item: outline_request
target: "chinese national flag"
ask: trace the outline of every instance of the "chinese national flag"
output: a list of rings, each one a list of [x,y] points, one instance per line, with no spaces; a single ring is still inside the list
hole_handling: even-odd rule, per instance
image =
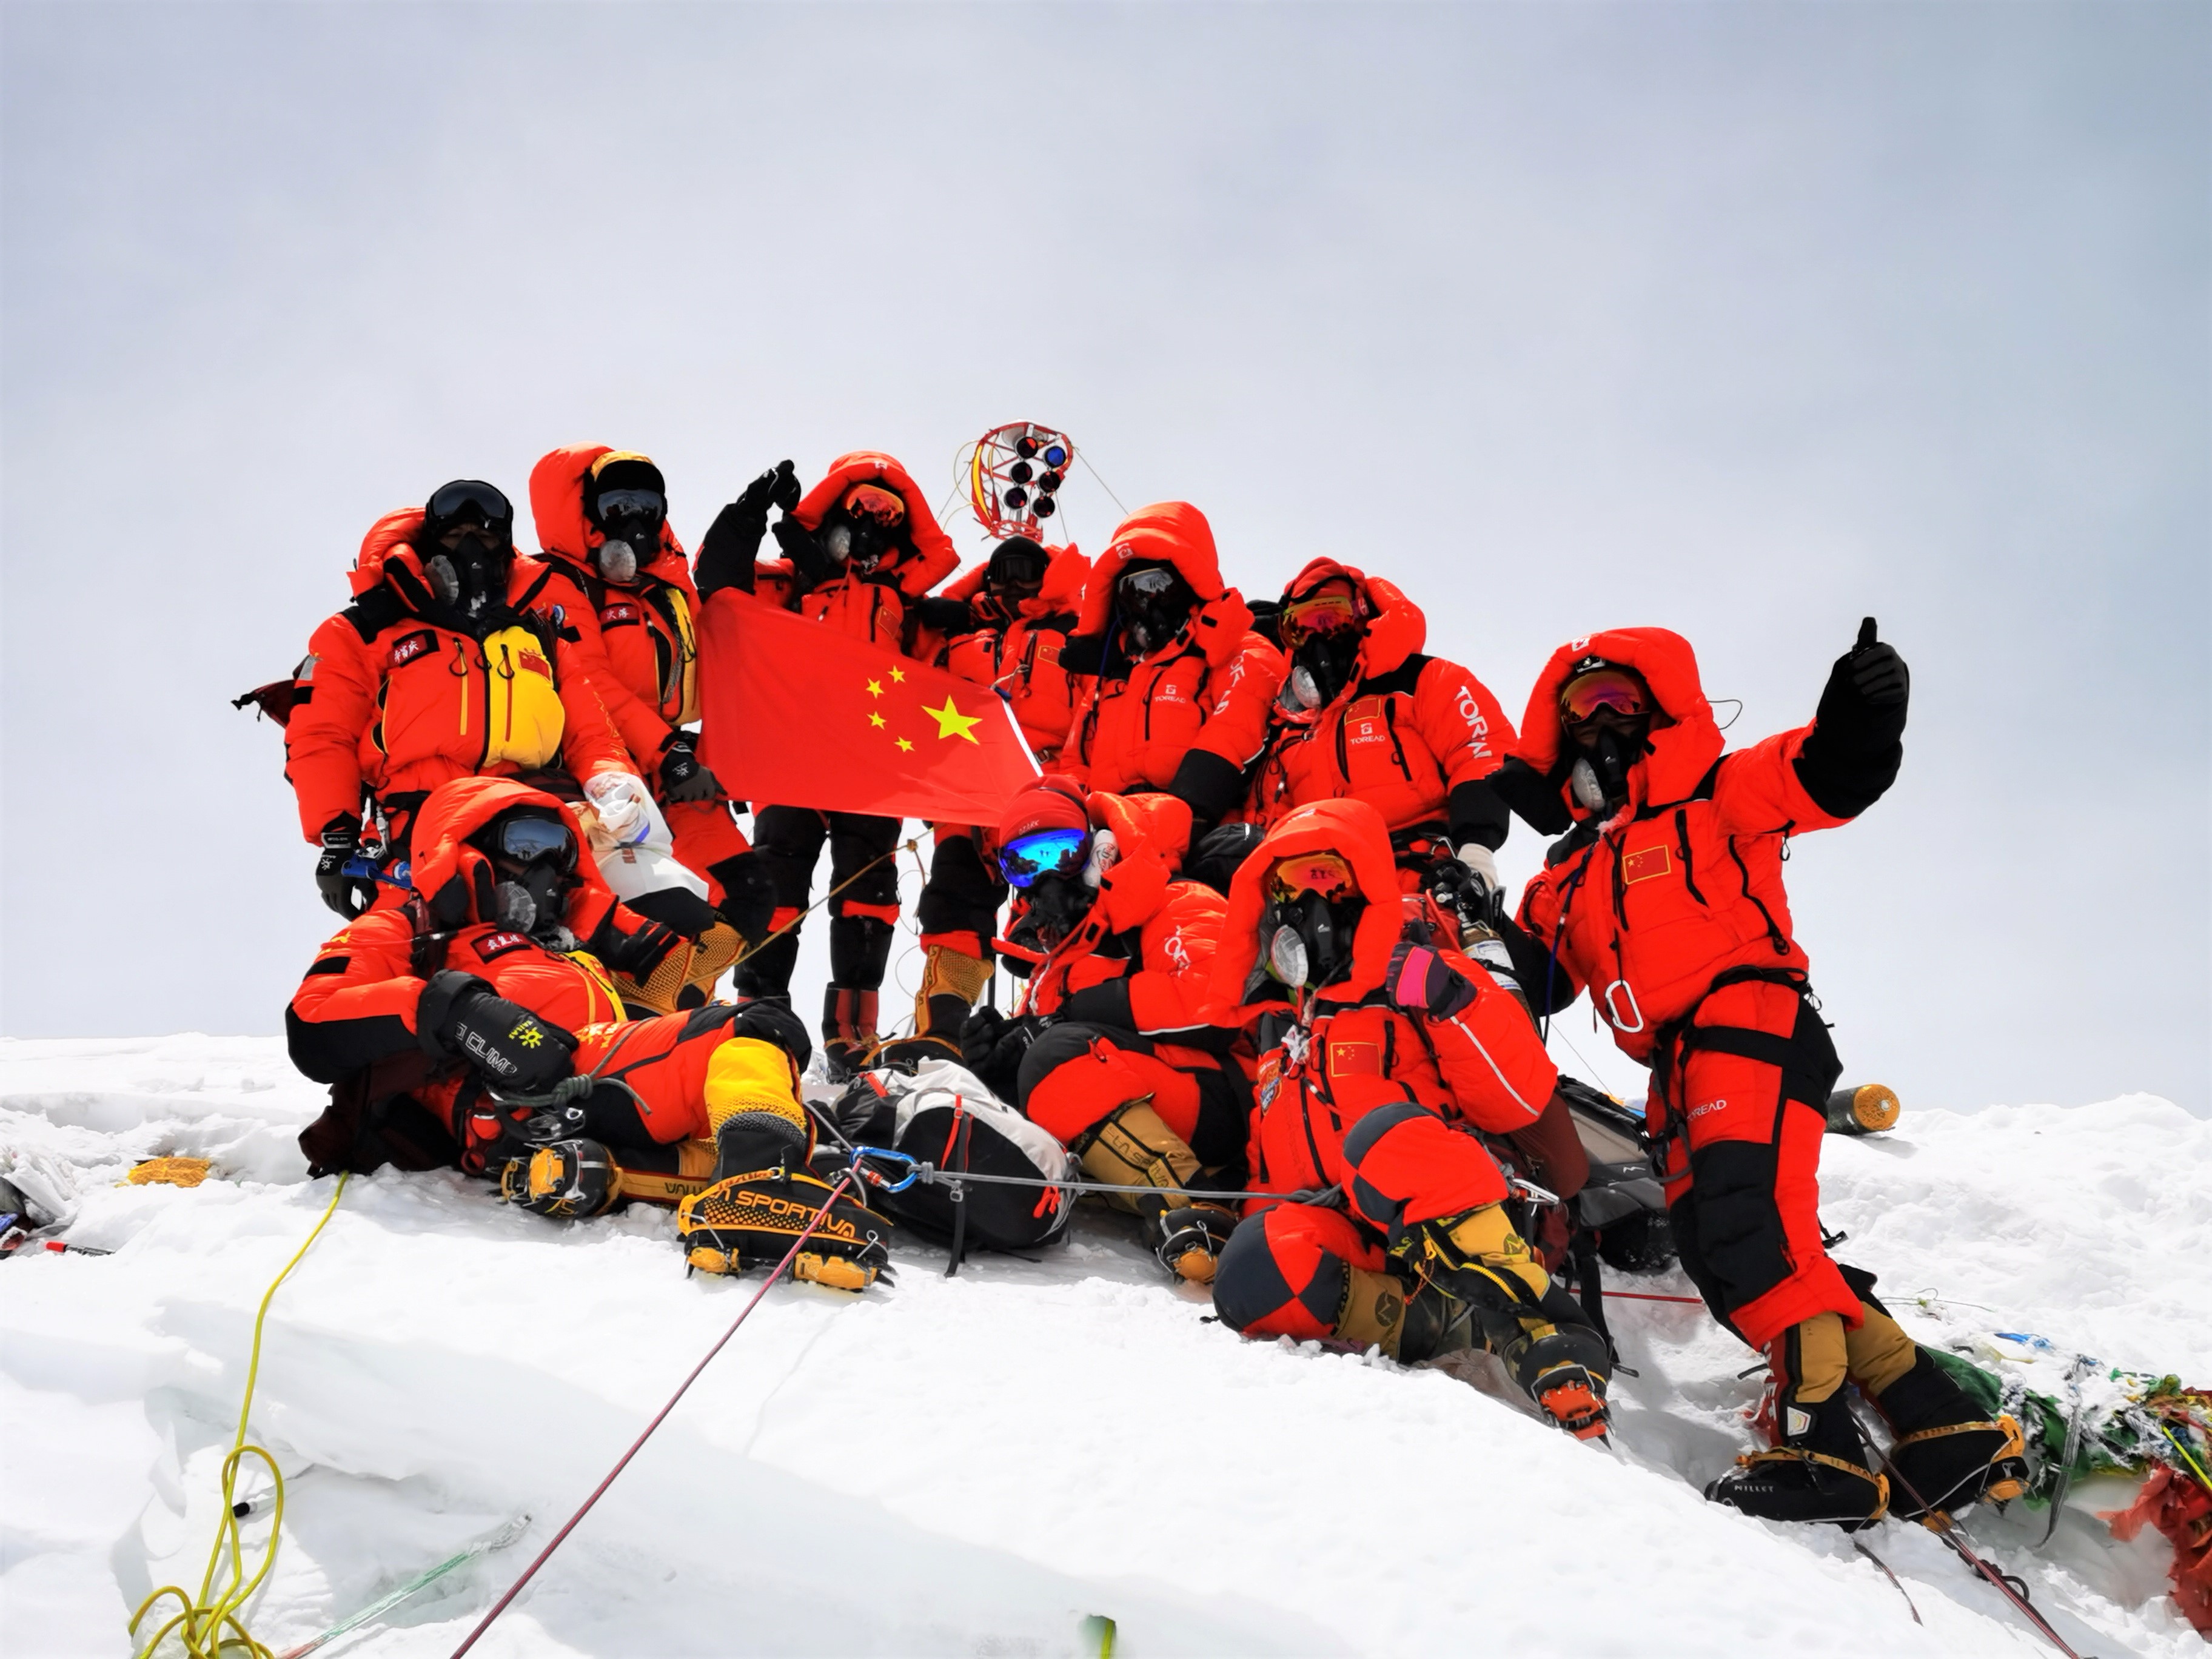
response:
[[[1008,704],[991,690],[726,588],[702,606],[701,757],[730,794],[752,802],[957,823],[994,823],[1010,797],[1039,774]]]

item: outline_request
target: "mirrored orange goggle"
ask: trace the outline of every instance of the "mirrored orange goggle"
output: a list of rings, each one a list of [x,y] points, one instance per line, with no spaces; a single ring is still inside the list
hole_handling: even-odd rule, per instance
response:
[[[875,483],[862,483],[854,486],[846,493],[842,504],[846,513],[853,518],[870,520],[887,528],[903,523],[906,514],[906,505],[896,492]]]
[[[1570,724],[1580,724],[1600,712],[1608,710],[1627,718],[1641,714],[1649,709],[1648,694],[1640,681],[1632,674],[1620,668],[1607,667],[1591,671],[1571,680],[1561,690],[1560,704],[1563,718]]]
[[[1357,605],[1351,594],[1328,592],[1285,606],[1279,626],[1285,645],[1291,646],[1306,638],[1358,628],[1361,620]]]
[[[1349,896],[1355,885],[1351,868],[1345,858],[1329,852],[1293,855],[1281,860],[1268,874],[1267,894],[1272,901],[1291,900],[1310,890],[1331,899]]]

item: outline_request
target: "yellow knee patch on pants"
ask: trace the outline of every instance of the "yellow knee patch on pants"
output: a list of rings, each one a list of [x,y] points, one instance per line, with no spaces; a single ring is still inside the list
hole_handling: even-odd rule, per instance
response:
[[[1202,1166],[1188,1146],[1163,1121],[1147,1097],[1119,1108],[1102,1123],[1080,1156],[1081,1168],[1094,1180],[1152,1193],[1166,1192],[1178,1198]],[[1135,1198],[1112,1194],[1109,1200],[1120,1208],[1135,1210]]]
[[[1848,1370],[1848,1338],[1843,1321],[1836,1312],[1822,1312],[1789,1328],[1778,1340],[1783,1351],[1779,1367],[1784,1385],[1793,1400],[1801,1404],[1816,1404],[1831,1398],[1844,1383]]]
[[[1863,1322],[1859,1329],[1844,1333],[1848,1373],[1869,1395],[1878,1395],[1914,1368],[1918,1348],[1897,1322],[1885,1312],[1861,1302]]]
[[[1551,1287],[1551,1275],[1534,1256],[1524,1237],[1518,1234],[1502,1205],[1492,1204],[1469,1212],[1454,1225],[1449,1236],[1455,1248],[1480,1261],[1495,1275],[1510,1274],[1527,1286],[1532,1297],[1540,1297]]]
[[[740,1113],[762,1113],[787,1121],[804,1138],[810,1133],[809,1119],[797,1096],[798,1074],[790,1057],[777,1045],[756,1038],[735,1037],[719,1044],[709,1058],[703,1094],[710,1134],[728,1119]]]

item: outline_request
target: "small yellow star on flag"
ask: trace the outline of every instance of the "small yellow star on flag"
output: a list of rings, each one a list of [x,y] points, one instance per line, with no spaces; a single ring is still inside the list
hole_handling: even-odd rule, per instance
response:
[[[941,709],[924,706],[924,711],[938,721],[939,739],[957,736],[980,746],[980,741],[973,734],[973,728],[980,723],[981,717],[962,715],[948,692],[945,704]]]
[[[880,714],[870,713],[869,719],[871,725],[875,727],[881,728],[885,726],[885,720]]]
[[[914,745],[911,741],[902,737],[896,739],[897,746],[903,751],[912,751]]]
[[[871,679],[866,684],[866,689],[872,696],[879,697],[884,695],[880,680]]]
[[[891,677],[895,683],[903,683],[907,678],[902,669],[896,666],[890,670]]]

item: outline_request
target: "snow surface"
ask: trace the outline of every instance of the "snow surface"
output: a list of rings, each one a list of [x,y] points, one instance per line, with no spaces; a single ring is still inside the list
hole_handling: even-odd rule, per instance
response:
[[[1900,1577],[1921,1617],[1839,1534],[1755,1522],[1703,1502],[1698,1489],[1747,1447],[1753,1357],[1693,1308],[1617,1299],[1610,1307],[1628,1365],[1616,1389],[1619,1453],[1567,1440],[1508,1401],[1490,1361],[1425,1369],[1228,1336],[1197,1292],[1172,1287],[1112,1217],[1088,1215],[1037,1262],[988,1256],[944,1279],[942,1253],[904,1249],[896,1285],[856,1297],[805,1285],[777,1287],[626,1474],[476,1651],[483,1655],[1076,1654],[1085,1615],[1110,1615],[1120,1654],[2023,1654],[2051,1650],[1924,1532],[1891,1522],[1866,1535]],[[459,1176],[382,1176],[351,1183],[334,1221],[272,1305],[252,1425],[290,1481],[280,1558],[249,1623],[281,1651],[525,1510],[531,1532],[326,1653],[444,1656],[597,1481],[755,1288],[683,1274],[666,1214],[648,1210],[566,1226],[503,1209]],[[0,1650],[20,1658],[128,1653],[127,1613],[155,1585],[200,1582],[258,1299],[328,1200],[331,1182],[307,1182],[292,1138],[320,1103],[270,1039],[0,1042],[0,1171],[73,1211],[72,1238],[113,1256],[27,1255],[0,1266]],[[1825,1215],[1918,1337],[1968,1344],[1990,1330],[2031,1331],[2130,1367],[2212,1376],[2212,1124],[2139,1095],[2093,1107],[1908,1113],[1889,1137],[1826,1143]],[[2082,1654],[2202,1654],[2204,1646],[2163,1600],[2164,1545],[2117,1546],[2086,1510],[2120,1500],[2086,1492],[2040,1553],[2041,1513],[1974,1514],[1971,1530]],[[219,1177],[196,1189],[115,1185],[136,1159],[173,1152],[215,1158]],[[1614,1286],[1685,1295],[1672,1273]]]

